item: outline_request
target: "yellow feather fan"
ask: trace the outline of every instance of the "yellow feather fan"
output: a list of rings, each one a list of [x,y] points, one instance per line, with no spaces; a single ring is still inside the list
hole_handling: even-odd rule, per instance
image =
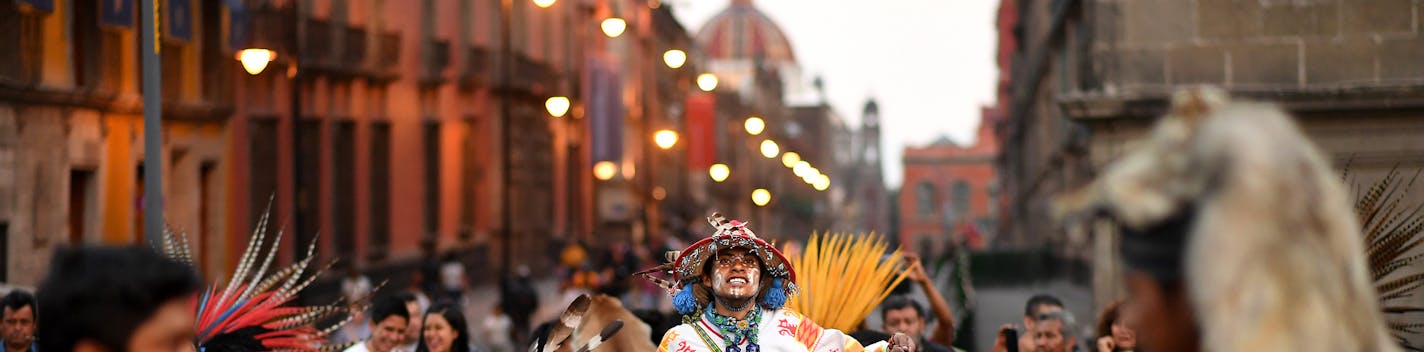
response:
[[[798,274],[799,294],[791,298],[788,307],[812,319],[823,327],[852,332],[891,292],[906,277],[908,266],[900,250],[896,249],[887,256],[888,243],[880,236],[873,233],[866,235],[835,234],[812,234],[803,252],[799,253],[788,247],[783,249]]]

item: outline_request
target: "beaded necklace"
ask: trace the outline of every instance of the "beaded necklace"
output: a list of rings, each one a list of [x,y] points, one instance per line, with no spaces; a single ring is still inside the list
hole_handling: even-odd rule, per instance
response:
[[[704,311],[704,315],[722,334],[727,347],[727,352],[760,352],[756,330],[759,326],[761,315],[761,309],[754,306],[743,320],[717,314],[713,305],[709,305]],[[744,341],[747,345],[745,350],[739,347]]]

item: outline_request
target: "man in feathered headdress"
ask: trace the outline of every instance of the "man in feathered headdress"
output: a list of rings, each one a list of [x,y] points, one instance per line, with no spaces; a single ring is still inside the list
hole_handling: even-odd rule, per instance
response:
[[[1164,351],[1397,351],[1386,330],[1366,264],[1359,226],[1338,175],[1332,171],[1323,156],[1280,107],[1262,103],[1232,102],[1220,90],[1201,88],[1183,91],[1174,97],[1170,113],[1159,122],[1143,145],[1124,157],[1087,188],[1062,200],[1059,210],[1070,219],[1101,216],[1114,223],[1122,234],[1120,250],[1128,296],[1122,318],[1136,327],[1145,350]]]
[[[795,270],[779,250],[758,237],[741,221],[728,221],[718,213],[708,219],[716,231],[713,236],[702,240],[681,251],[668,253],[669,263],[638,273],[669,290],[674,296],[674,306],[683,317],[683,323],[666,332],[660,343],[659,351],[683,352],[704,351],[723,352],[796,351],[913,351],[914,345],[907,335],[899,334],[889,342],[881,342],[866,348],[842,331],[821,328],[809,319],[785,307],[789,297],[797,293]],[[670,275],[671,281],[655,277],[654,272]]]

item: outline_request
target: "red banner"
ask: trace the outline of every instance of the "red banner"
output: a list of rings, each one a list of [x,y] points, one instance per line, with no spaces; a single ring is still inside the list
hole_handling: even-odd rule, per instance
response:
[[[686,133],[688,144],[688,168],[695,170],[706,170],[713,164],[717,162],[717,151],[715,103],[715,97],[712,93],[695,92],[688,95],[685,105],[686,117]]]

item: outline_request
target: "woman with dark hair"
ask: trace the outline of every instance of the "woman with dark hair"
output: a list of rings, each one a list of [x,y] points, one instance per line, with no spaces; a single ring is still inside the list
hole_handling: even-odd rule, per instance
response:
[[[440,303],[433,306],[424,314],[420,341],[417,347],[416,352],[471,352],[468,326],[462,312],[461,308],[457,305],[449,303]]]
[[[1136,332],[1128,327],[1119,319],[1122,301],[1111,303],[1101,314],[1096,325],[1097,352],[1124,352],[1137,350]]]

